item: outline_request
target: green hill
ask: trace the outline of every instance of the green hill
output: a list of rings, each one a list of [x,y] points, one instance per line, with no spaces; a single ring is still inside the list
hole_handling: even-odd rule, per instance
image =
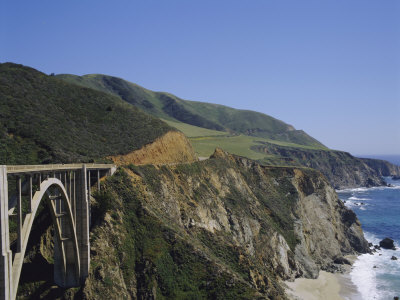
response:
[[[164,122],[145,113],[133,106],[110,94],[74,85],[53,76],[49,76],[31,68],[11,63],[0,64],[0,164],[23,164],[85,161],[102,159],[109,155],[126,153],[140,148],[144,145],[151,142],[173,128]]]
[[[171,121],[184,123],[202,128],[219,131],[223,131],[233,134],[242,134],[250,136],[266,138],[273,140],[292,143],[320,148],[325,148],[321,143],[300,130],[295,130],[292,126],[285,123],[270,116],[257,112],[245,110],[240,110],[221,105],[185,100],[179,98],[171,94],[162,92],[154,92],[119,78],[104,75],[96,74],[80,76],[62,74],[57,77],[69,82],[88,87],[113,94],[155,116],[161,118]]]
[[[96,74],[83,76],[67,75],[58,75],[58,77],[69,82],[92,88],[115,95],[153,115],[158,117],[187,135],[199,157],[208,157],[213,153],[215,148],[219,147],[231,153],[253,159],[264,165],[287,166],[302,166],[314,168],[322,172],[334,187],[339,188],[380,185],[385,183],[381,180],[380,174],[396,175],[398,170],[385,161],[384,168],[376,163],[369,165],[345,152],[331,150],[326,147],[302,131],[296,130],[291,126],[281,121],[261,113],[235,109],[221,105],[183,100],[171,94],[151,91],[119,78]],[[388,168],[392,171],[382,172]]]

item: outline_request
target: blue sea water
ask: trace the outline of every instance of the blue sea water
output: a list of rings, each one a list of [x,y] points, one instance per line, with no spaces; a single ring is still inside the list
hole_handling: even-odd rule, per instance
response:
[[[358,257],[349,276],[357,287],[363,299],[388,299],[392,300],[394,296],[400,296],[400,181],[395,181],[388,177],[384,179],[394,186],[391,187],[357,188],[337,191],[340,199],[345,201],[346,206],[352,209],[357,215],[362,225],[366,239],[375,245],[381,240],[386,237],[392,238],[395,242],[397,250],[388,250],[384,249],[380,250],[374,254],[364,254]],[[391,260],[391,256],[396,256],[399,260]]]

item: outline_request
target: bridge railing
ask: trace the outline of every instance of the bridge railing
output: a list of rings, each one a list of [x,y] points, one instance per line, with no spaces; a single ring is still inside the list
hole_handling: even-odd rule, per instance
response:
[[[28,173],[51,172],[57,171],[74,170],[80,170],[83,164],[50,164],[48,165],[7,165],[7,174]],[[106,169],[111,171],[112,174],[116,169],[115,165],[109,164],[96,164],[85,164],[87,170],[102,170]]]

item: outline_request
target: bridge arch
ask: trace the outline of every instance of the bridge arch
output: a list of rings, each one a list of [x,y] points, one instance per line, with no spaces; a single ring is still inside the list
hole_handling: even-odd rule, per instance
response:
[[[21,250],[15,254],[12,267],[12,290],[17,294],[18,285],[24,258],[32,227],[38,208],[42,201],[45,201],[50,211],[55,233],[55,241],[54,250],[55,254],[54,275],[54,279],[56,284],[63,287],[70,286],[78,286],[80,283],[80,266],[79,249],[76,232],[75,223],[72,212],[70,200],[63,184],[58,178],[49,178],[40,183],[40,189],[36,191],[32,199],[31,206],[31,212],[26,214],[21,233]]]
[[[37,213],[40,203],[46,202],[54,227],[54,279],[56,284],[63,287],[80,286],[88,276],[90,265],[90,243],[89,236],[90,214],[90,202],[91,186],[97,182],[97,189],[100,189],[100,180],[102,176],[112,175],[116,170],[116,166],[109,164],[60,164],[58,165],[32,165],[10,166],[0,165],[0,299],[14,300],[16,296],[24,258],[33,223]],[[9,216],[13,214],[17,216],[17,250],[13,252],[10,247]],[[17,176],[17,195],[9,198],[8,191],[8,176]],[[22,202],[23,196],[28,198],[29,204],[29,213],[22,214]],[[40,189],[34,192],[33,182],[37,183]]]

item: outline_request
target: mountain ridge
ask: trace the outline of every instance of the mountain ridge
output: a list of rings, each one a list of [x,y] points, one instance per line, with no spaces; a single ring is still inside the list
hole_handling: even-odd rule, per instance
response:
[[[326,148],[325,146],[301,130],[295,130],[293,126],[268,115],[256,111],[235,109],[224,105],[195,101],[184,100],[176,96],[166,92],[154,92],[138,85],[117,77],[99,74],[92,74],[80,76],[68,74],[58,74],[57,77],[72,83],[83,86],[93,88],[111,93],[155,116],[189,124],[209,129],[224,131],[231,133],[240,133],[252,136],[264,137],[274,139],[280,141],[293,142],[302,145],[308,145]]]
[[[142,109],[148,113],[160,118],[172,126],[182,131],[188,136],[199,156],[206,157],[210,155],[217,146],[232,153],[254,159],[263,164],[279,166],[302,166],[315,168],[323,173],[334,187],[338,189],[352,187],[386,185],[385,181],[380,176],[400,175],[400,169],[387,162],[382,163],[371,161],[361,160],[343,151],[332,150],[326,147],[303,131],[297,130],[291,125],[267,115],[249,110],[240,110],[218,104],[184,100],[170,93],[164,92],[155,92],[120,78],[101,74],[92,74],[80,76],[61,73],[58,77],[69,82],[103,91],[117,96],[129,103]]]
[[[169,131],[177,131],[164,122],[145,113],[139,109],[112,95],[68,83],[53,76],[49,76],[32,68],[12,63],[0,64],[0,142],[2,146],[0,150],[0,164],[30,164],[60,162],[64,163],[102,159],[110,155],[124,154],[141,148]]]

